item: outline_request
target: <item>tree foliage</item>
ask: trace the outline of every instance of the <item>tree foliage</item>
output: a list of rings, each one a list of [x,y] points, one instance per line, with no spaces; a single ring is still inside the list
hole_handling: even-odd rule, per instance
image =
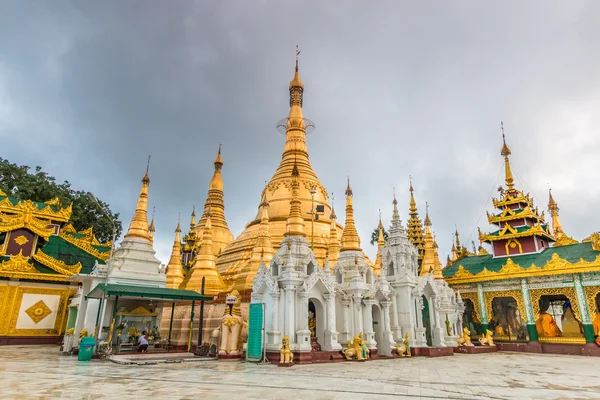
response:
[[[372,233],[372,234],[370,242],[371,245],[375,245],[377,243],[379,235],[379,228],[375,228],[375,229]],[[385,239],[387,242],[388,236],[388,232],[387,232],[384,227],[383,230],[384,241]]]
[[[92,227],[97,239],[102,243],[112,240],[113,226],[113,221],[117,230],[117,238],[121,234],[122,228],[118,213],[113,213],[107,204],[98,199],[101,205],[110,216],[110,218],[103,213],[99,205],[88,197],[85,191],[72,189],[69,181],[58,183],[54,177],[48,175],[39,165],[32,170],[29,166],[14,164],[0,157],[0,188],[8,195],[21,200],[29,200],[43,202],[59,197],[61,207],[67,207],[71,202],[73,206],[70,222],[78,231]]]

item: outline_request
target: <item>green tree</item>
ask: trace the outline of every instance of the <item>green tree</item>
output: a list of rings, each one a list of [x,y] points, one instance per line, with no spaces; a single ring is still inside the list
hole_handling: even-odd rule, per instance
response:
[[[372,233],[371,239],[370,242],[371,245],[375,245],[377,243],[379,235],[379,228],[375,228],[375,229]],[[384,240],[386,240],[387,242],[388,236],[388,232],[383,227],[383,232]]]
[[[122,227],[118,213],[113,213],[105,202],[98,200],[110,216],[110,219],[101,211],[97,203],[91,200],[84,191],[71,189],[71,184],[67,181],[57,183],[55,177],[49,176],[39,165],[32,170],[29,166],[14,164],[0,157],[0,188],[8,195],[23,200],[29,200],[43,202],[58,197],[63,208],[72,203],[73,209],[70,222],[78,231],[92,227],[97,238],[102,244],[112,239],[113,221],[117,229],[117,238],[122,233]]]

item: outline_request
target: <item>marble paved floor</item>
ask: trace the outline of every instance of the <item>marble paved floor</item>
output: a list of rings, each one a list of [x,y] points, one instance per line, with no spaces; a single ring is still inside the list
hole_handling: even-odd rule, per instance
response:
[[[271,365],[218,361],[173,364],[139,365],[120,365],[105,361],[78,362],[75,357],[60,356],[56,346],[0,346],[0,399],[244,399],[386,399],[390,398],[457,399],[600,399],[600,358],[514,353],[493,353],[474,355],[455,355],[451,357],[379,360],[362,363],[350,362],[331,364],[300,365],[289,368],[280,368]]]

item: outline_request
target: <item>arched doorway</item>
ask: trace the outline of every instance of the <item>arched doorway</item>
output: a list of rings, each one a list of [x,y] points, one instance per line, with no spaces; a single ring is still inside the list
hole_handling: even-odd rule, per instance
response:
[[[324,343],[326,323],[326,311],[321,301],[316,298],[310,298],[308,304],[309,328],[311,331],[311,345],[314,351],[320,351],[320,344]]]
[[[383,343],[383,330],[384,330],[382,314],[380,309],[378,305],[374,304],[372,307],[372,315],[373,327],[375,335],[375,339],[379,348],[379,344]]]
[[[426,342],[428,346],[432,346],[432,331],[430,314],[430,310],[429,303],[426,296],[424,294],[422,297],[423,301],[423,305],[422,314],[423,325],[426,330]]]

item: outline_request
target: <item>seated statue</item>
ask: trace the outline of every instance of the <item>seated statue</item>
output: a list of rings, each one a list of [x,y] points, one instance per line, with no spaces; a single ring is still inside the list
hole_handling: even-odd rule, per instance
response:
[[[485,337],[481,338],[479,338],[479,341],[481,345],[493,346],[495,345],[492,336],[492,331],[488,330],[486,330],[486,334]]]
[[[348,342],[347,349],[340,350],[343,356],[347,359],[355,359],[360,360],[364,359],[363,354],[363,350],[361,346],[362,339],[358,336],[354,336],[354,340],[352,342]]]
[[[539,336],[546,337],[553,337],[562,336],[562,332],[556,323],[553,316],[547,312],[550,306],[550,301],[546,298],[542,298],[540,301],[540,312],[538,320],[536,322],[536,329]]]
[[[471,340],[470,336],[471,332],[465,327],[457,340],[457,345],[460,346],[474,346]]]
[[[403,345],[398,345],[396,346],[397,350],[397,353],[399,357],[411,357],[411,352],[409,342],[409,333],[407,332],[403,341]]]
[[[571,302],[566,302],[563,308],[563,314],[561,318],[562,326],[562,331],[563,335],[568,336],[578,336],[583,334],[583,328],[580,322],[576,318],[572,309]]]
[[[242,298],[237,290],[234,290],[226,296],[228,300],[234,303],[232,307],[227,306],[225,309],[221,325],[221,342],[219,348],[219,355],[240,355],[242,347],[241,335],[244,324],[241,313],[241,304]]]
[[[311,337],[316,337],[316,321],[315,314],[311,311],[309,309],[309,329],[311,333]]]
[[[600,337],[600,312],[597,311],[596,316],[592,322],[592,324],[594,332],[595,335]]]
[[[292,363],[294,359],[294,356],[292,352],[289,347],[289,336],[285,335],[282,339],[282,346],[280,350],[280,363]]]

